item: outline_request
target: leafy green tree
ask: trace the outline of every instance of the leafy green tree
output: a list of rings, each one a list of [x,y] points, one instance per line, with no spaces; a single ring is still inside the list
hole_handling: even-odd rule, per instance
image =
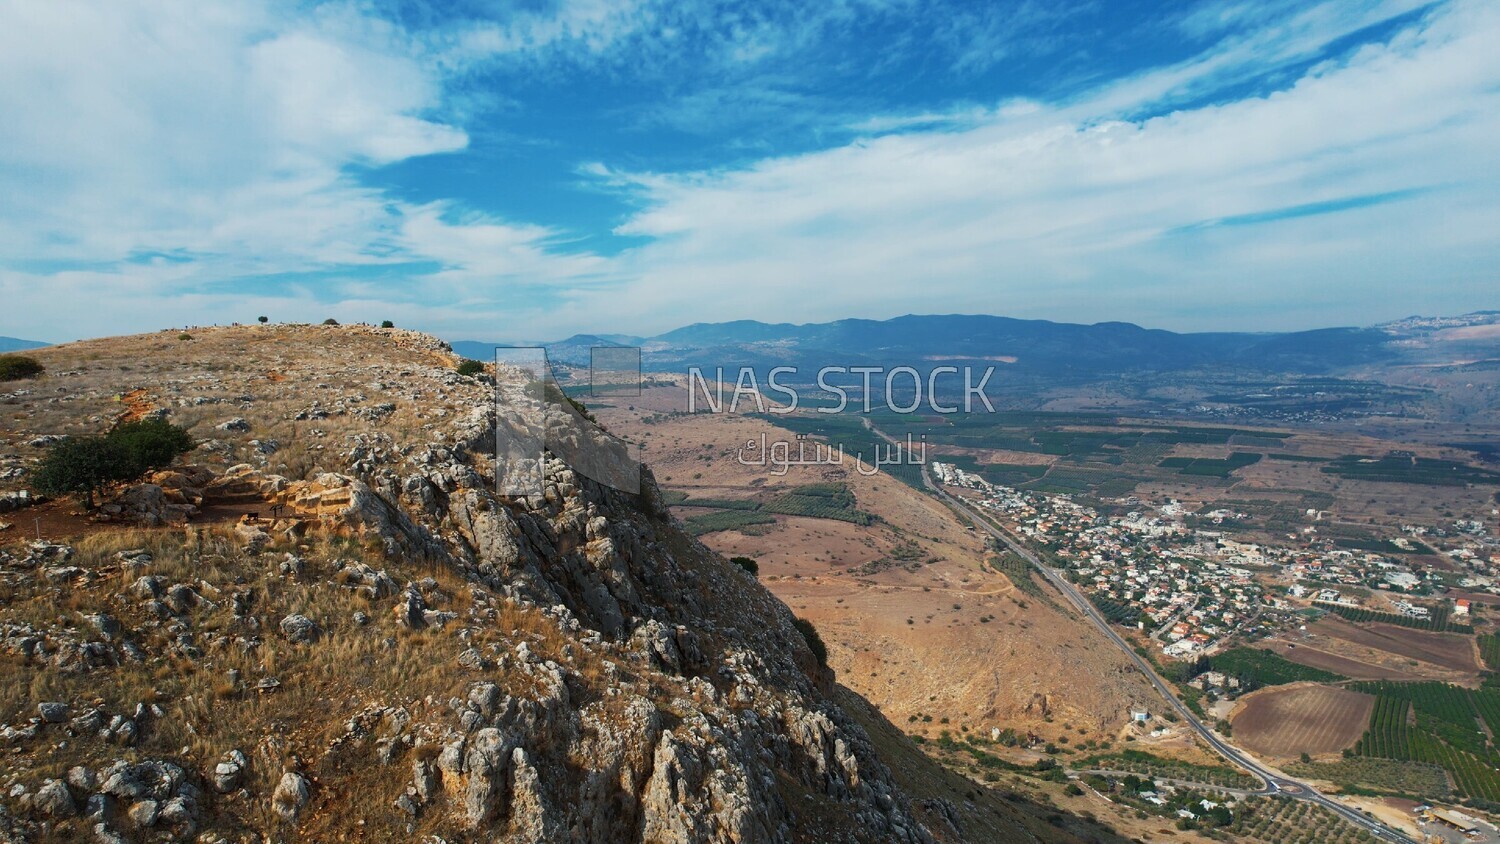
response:
[[[159,419],[150,419],[123,424],[106,435],[69,438],[53,445],[42,459],[33,476],[33,484],[38,491],[48,495],[83,494],[87,509],[94,509],[94,495],[109,484],[134,480],[147,471],[168,466],[179,455],[195,448],[196,443],[185,429]]]
[[[326,326],[338,326],[339,324],[337,320],[333,318],[329,318],[324,320],[322,324]]]
[[[758,562],[753,558],[746,556],[735,556],[730,558],[730,562],[738,566],[743,570],[753,576],[758,576]]]
[[[266,324],[269,320],[268,316],[263,315],[258,317],[258,322],[261,324]]]
[[[480,361],[471,359],[465,359],[458,364],[456,370],[459,375],[468,377],[482,373],[484,370],[484,366]]]
[[[18,355],[0,355],[0,381],[7,381],[34,378],[40,376],[46,370],[40,362],[28,356]]]
[[[123,443],[106,437],[89,436],[70,438],[52,446],[33,474],[33,486],[44,494],[54,496],[72,494],[83,494],[86,508],[93,510],[95,493],[109,484],[138,476],[143,470]]]
[[[381,323],[381,328],[390,329],[394,328],[395,326],[394,322],[390,320],[386,320]]]

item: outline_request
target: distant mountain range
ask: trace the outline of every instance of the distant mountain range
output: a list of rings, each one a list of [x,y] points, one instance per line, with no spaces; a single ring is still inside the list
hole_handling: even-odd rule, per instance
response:
[[[1211,367],[1320,372],[1414,356],[1416,352],[1459,344],[1473,346],[1500,345],[1500,311],[1483,311],[1456,317],[1413,317],[1367,328],[1341,327],[1282,333],[1215,332],[1178,333],[1116,321],[1087,325],[980,315],[909,315],[881,321],[857,319],[799,325],[748,320],[693,324],[653,337],[578,335],[545,345],[554,361],[586,365],[592,346],[641,345],[649,369],[672,370],[688,365],[792,365],[809,360],[856,365],[871,363],[1001,360],[1020,370],[1098,373],[1121,370],[1177,370]],[[462,354],[488,358],[495,344],[462,341],[452,344]]]
[[[905,363],[919,368],[941,361],[1002,361],[1015,370],[1054,373],[1102,373],[1123,368],[1135,371],[1233,365],[1321,370],[1379,356],[1388,337],[1377,329],[1339,328],[1289,334],[1210,333],[1181,334],[1119,322],[1084,325],[990,316],[947,315],[933,316],[910,315],[883,321],[853,319],[799,326],[743,322],[692,325],[648,340],[644,346],[653,362],[674,359],[695,363],[741,359],[750,365],[797,364],[800,360],[815,359],[852,365]]]
[[[44,347],[52,344],[43,342],[27,340],[10,337],[0,336],[0,352],[13,352]]]
[[[553,362],[587,366],[593,346],[641,346],[647,370],[681,371],[689,367],[729,367],[817,366],[910,365],[922,370],[966,361],[996,363],[1010,372],[1048,378],[1063,376],[1090,378],[1121,372],[1168,372],[1206,369],[1321,374],[1390,363],[1441,362],[1460,354],[1469,359],[1500,357],[1500,311],[1482,311],[1455,317],[1412,317],[1372,327],[1340,327],[1281,333],[1222,332],[1179,333],[1115,321],[1087,325],[980,315],[908,315],[886,320],[849,319],[801,325],[744,320],[689,325],[654,337],[579,335],[545,345]],[[460,354],[487,359],[493,355],[494,344],[462,341],[452,344]]]

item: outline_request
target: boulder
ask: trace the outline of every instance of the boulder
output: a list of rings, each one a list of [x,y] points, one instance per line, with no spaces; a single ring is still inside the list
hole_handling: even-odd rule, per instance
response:
[[[77,806],[65,784],[57,779],[47,779],[32,798],[32,805],[43,815],[54,818],[63,818],[72,817],[77,814]]]
[[[280,623],[279,627],[283,635],[288,641],[299,644],[311,643],[316,640],[320,632],[318,625],[308,617],[300,614],[287,615]]]
[[[289,822],[295,821],[310,797],[310,789],[307,779],[298,773],[288,771],[283,774],[272,796],[272,808],[280,817]]]
[[[227,794],[237,789],[242,782],[245,770],[248,766],[248,760],[244,753],[237,749],[227,752],[216,765],[210,778],[214,790],[222,794]]]

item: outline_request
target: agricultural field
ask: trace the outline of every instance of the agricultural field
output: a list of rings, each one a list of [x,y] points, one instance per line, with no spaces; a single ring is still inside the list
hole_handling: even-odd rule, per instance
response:
[[[1230,718],[1236,742],[1255,753],[1272,758],[1296,758],[1303,752],[1314,756],[1337,753],[1353,745],[1360,739],[1376,701],[1375,696],[1337,687],[1318,685],[1299,685],[1256,692],[1242,699]]]
[[[1367,682],[1355,684],[1350,687],[1386,698],[1407,702],[1413,707],[1417,726],[1440,735],[1443,740],[1460,748],[1478,753],[1491,752],[1495,742],[1488,736],[1500,734],[1500,690],[1486,687],[1476,691],[1452,685],[1433,682],[1411,683]]]
[[[1368,535],[1339,537],[1341,547],[1395,554],[1421,554],[1429,550],[1416,543],[1406,549],[1378,531],[1404,520],[1434,522],[1487,505],[1500,481],[1500,471],[1465,462],[1473,459],[1439,441],[1402,443],[1414,455],[1392,460],[1392,441],[1349,430],[1274,430],[1171,423],[1096,412],[1007,411],[933,417],[876,411],[868,417],[881,430],[893,436],[926,437],[929,459],[943,459],[1001,486],[1106,500],[1134,495],[1155,501],[1170,497],[1241,509],[1242,490],[1266,501],[1267,508],[1243,508],[1251,517],[1236,528],[1263,531],[1262,538],[1290,533],[1306,525],[1304,510],[1336,510],[1340,519],[1369,525]],[[791,423],[791,428],[825,433],[840,426],[857,445],[865,433],[854,419],[832,423],[828,417]]]
[[[748,530],[763,529],[775,523],[775,518],[769,514],[739,510],[724,510],[716,512],[686,517],[684,524],[687,530],[692,536],[700,536],[721,531],[736,530],[743,532]]]
[[[853,414],[812,414],[794,415],[750,414],[749,418],[758,419],[799,435],[814,437],[837,449],[842,448],[845,469],[854,470],[858,462],[867,468],[877,466],[877,457],[883,457],[890,445],[865,427],[861,417]],[[922,489],[921,466],[903,462],[879,466],[879,472],[893,477],[914,488]]]
[[[1053,604],[1052,598],[1039,581],[1038,576],[1031,564],[1016,554],[1007,550],[993,554],[985,560],[987,565],[1004,575],[1022,592]]]
[[[1329,762],[1292,763],[1284,766],[1285,771],[1294,776],[1332,783],[1347,791],[1363,791],[1400,796],[1420,797],[1424,799],[1441,799],[1450,796],[1451,787],[1447,774],[1440,766],[1413,762],[1404,762],[1368,757],[1351,757]]]
[[[1052,457],[1039,455],[1014,452],[1001,452],[979,449],[959,449],[945,446],[928,452],[940,454],[940,459],[970,473],[979,475],[992,483],[1005,486],[1018,487],[1043,477],[1051,467],[1054,461]],[[995,462],[981,462],[979,456],[992,457],[999,455],[1006,459]],[[1029,460],[1033,462],[1008,462],[1017,460]]]
[[[1485,668],[1490,671],[1495,672],[1500,671],[1500,635],[1494,634],[1487,634],[1477,637],[1477,642]]]
[[[1303,645],[1290,646],[1284,642],[1270,641],[1265,646],[1289,661],[1300,665],[1325,671],[1357,680],[1423,680],[1422,675],[1413,671],[1354,658]]]
[[[1128,627],[1136,623],[1141,616],[1141,610],[1128,604],[1119,602],[1097,592],[1087,592],[1086,596],[1106,619],[1112,624]]]
[[[1364,608],[1337,605],[1319,602],[1315,602],[1318,606],[1352,622],[1365,626],[1379,624],[1410,628],[1416,630],[1472,634],[1474,629],[1470,625],[1452,621],[1446,611],[1439,609],[1426,618],[1416,618]]]
[[[1269,453],[1265,455],[1267,459],[1291,462],[1314,463],[1324,463],[1328,462],[1333,458],[1322,457],[1309,455],[1293,454]]]
[[[1461,486],[1469,484],[1500,484],[1500,472],[1471,466],[1451,460],[1420,457],[1407,452],[1392,452],[1383,457],[1375,458],[1352,455],[1343,456],[1323,466],[1320,471],[1351,479],[1396,483],[1444,486]]]
[[[1486,689],[1477,692],[1442,683],[1359,683],[1351,687],[1377,697],[1368,728],[1355,747],[1356,755],[1438,765],[1445,769],[1463,796],[1489,803],[1500,802],[1500,757],[1485,731],[1493,735],[1500,719],[1500,690]]]
[[[1408,659],[1423,662],[1453,671],[1477,675],[1481,668],[1477,661],[1473,639],[1460,633],[1444,633],[1387,624],[1382,617],[1351,617],[1339,612],[1337,617],[1327,617],[1310,626],[1311,630],[1350,643]],[[1444,617],[1440,614],[1436,614],[1434,622]]]
[[[741,530],[750,526],[771,524],[776,521],[772,514],[836,520],[867,527],[875,520],[872,515],[857,508],[855,495],[846,483],[826,482],[803,485],[774,495],[744,498],[682,497],[674,504],[691,534],[698,536],[725,530]]]
[[[762,507],[765,511],[787,515],[840,520],[860,525],[869,525],[873,520],[871,514],[858,509],[855,495],[845,483],[820,483],[801,486],[764,502]]]
[[[1116,497],[1128,495],[1138,484],[1167,477],[1186,476],[1201,485],[1227,485],[1233,482],[1233,472],[1261,460],[1261,453],[1231,450],[1233,444],[1275,448],[1291,437],[1291,433],[1206,426],[1164,424],[1156,421],[1130,420],[1108,414],[1034,411],[1005,411],[936,417],[876,412],[870,419],[880,430],[897,437],[924,437],[930,449],[943,458],[996,484],[1053,493]],[[1208,449],[1207,453],[1169,457],[1175,448]]]
[[[1176,469],[1178,474],[1226,478],[1230,477],[1234,471],[1259,462],[1264,457],[1261,453],[1234,451],[1226,458],[1189,457],[1165,457],[1158,465],[1159,467]]]
[[[741,499],[697,497],[691,498],[681,495],[673,504],[687,508],[697,508],[717,510],[755,510],[760,509],[760,503],[752,499]]]
[[[1230,834],[1231,840],[1268,842],[1268,844],[1366,844],[1377,841],[1371,834],[1344,821],[1323,807],[1283,797],[1258,797],[1242,801],[1236,808],[1234,821],[1223,830]]]

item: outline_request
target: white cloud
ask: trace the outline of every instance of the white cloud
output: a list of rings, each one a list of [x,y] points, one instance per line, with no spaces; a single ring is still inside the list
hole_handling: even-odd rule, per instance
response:
[[[761,162],[747,170],[635,177],[650,206],[620,228],[654,240],[627,258],[639,278],[628,301],[605,303],[610,314],[646,317],[669,307],[675,316],[655,323],[747,316],[810,319],[960,310],[1092,319],[1126,318],[1182,326],[1282,327],[1380,318],[1413,309],[1448,310],[1481,301],[1495,281],[1475,269],[1497,257],[1493,234],[1500,219],[1500,160],[1492,153],[1500,128],[1500,9],[1485,3],[1459,3],[1382,45],[1367,46],[1341,62],[1318,66],[1284,91],[1221,105],[1197,107],[1142,121],[1108,120],[1181,87],[1191,74],[1179,67],[1112,87],[1099,96],[1026,113],[1003,113],[963,131],[912,132],[866,140],[836,149]],[[1398,200],[1282,221],[1200,228],[1206,222],[1282,212],[1297,206],[1417,190]]]
[[[173,313],[188,317],[211,300],[220,314],[228,301],[257,302],[256,282],[226,291],[225,280],[321,271],[330,277],[316,296],[279,297],[283,311],[337,292],[339,273],[370,265],[425,260],[443,267],[433,286],[463,278],[557,276],[587,269],[587,259],[563,258],[553,267],[545,248],[557,235],[545,229],[493,220],[441,221],[436,206],[412,206],[361,184],[357,169],[460,150],[468,143],[465,131],[442,121],[444,81],[409,36],[347,5],[303,9],[270,1],[227,4],[122,0],[74,4],[23,0],[0,5],[0,205],[0,287],[16,332],[49,339],[151,326]],[[62,313],[55,306],[73,292],[80,303],[109,304],[104,313]],[[50,300],[22,295],[37,286],[57,292]]]
[[[1390,41],[1314,68],[1272,95],[1204,103],[1269,69],[1299,67],[1335,40],[1414,6],[1412,0],[1362,4],[1328,3],[1271,14],[1251,3],[1182,24],[1198,38],[1217,38],[1253,19],[1257,26],[1175,66],[1095,85],[1062,101],[1019,100],[867,116],[845,125],[870,136],[814,153],[765,159],[741,170],[635,174],[606,159],[579,172],[644,207],[619,228],[649,242],[615,257],[569,253],[569,233],[479,213],[450,201],[406,202],[361,182],[363,169],[466,149],[455,103],[476,93],[452,81],[498,53],[671,51],[676,31],[692,30],[728,63],[763,64],[844,24],[862,0],[780,20],[712,17],[719,12],[657,4],[564,3],[549,12],[512,11],[496,22],[406,32],[354,5],[113,1],[90,4],[18,0],[0,7],[0,301],[0,333],[57,339],[182,323],[254,319],[392,319],[458,336],[533,339],[584,331],[648,332],[718,318],[815,319],[958,310],[1068,319],[1128,319],[1172,327],[1279,327],[1359,321],[1417,310],[1454,311],[1493,295],[1500,203],[1500,162],[1491,151],[1500,129],[1500,10],[1483,2],[1446,3]],[[750,71],[668,104],[685,114],[700,106],[761,114],[811,108],[731,83],[762,78]],[[1407,191],[1402,199],[1326,214],[1238,225],[1288,208]],[[1013,47],[1000,27],[965,55],[979,68]]]
[[[413,59],[368,40],[344,19],[304,20],[260,4],[18,2],[0,6],[0,121],[0,192],[9,197],[0,210],[4,254],[35,259],[116,260],[138,252],[226,253],[248,246],[265,256],[317,262],[342,251],[349,225],[364,225],[381,215],[378,198],[356,186],[341,169],[352,162],[380,163],[462,148],[464,132],[421,117],[438,103],[436,85]],[[295,219],[295,225],[275,224],[281,214]]]

